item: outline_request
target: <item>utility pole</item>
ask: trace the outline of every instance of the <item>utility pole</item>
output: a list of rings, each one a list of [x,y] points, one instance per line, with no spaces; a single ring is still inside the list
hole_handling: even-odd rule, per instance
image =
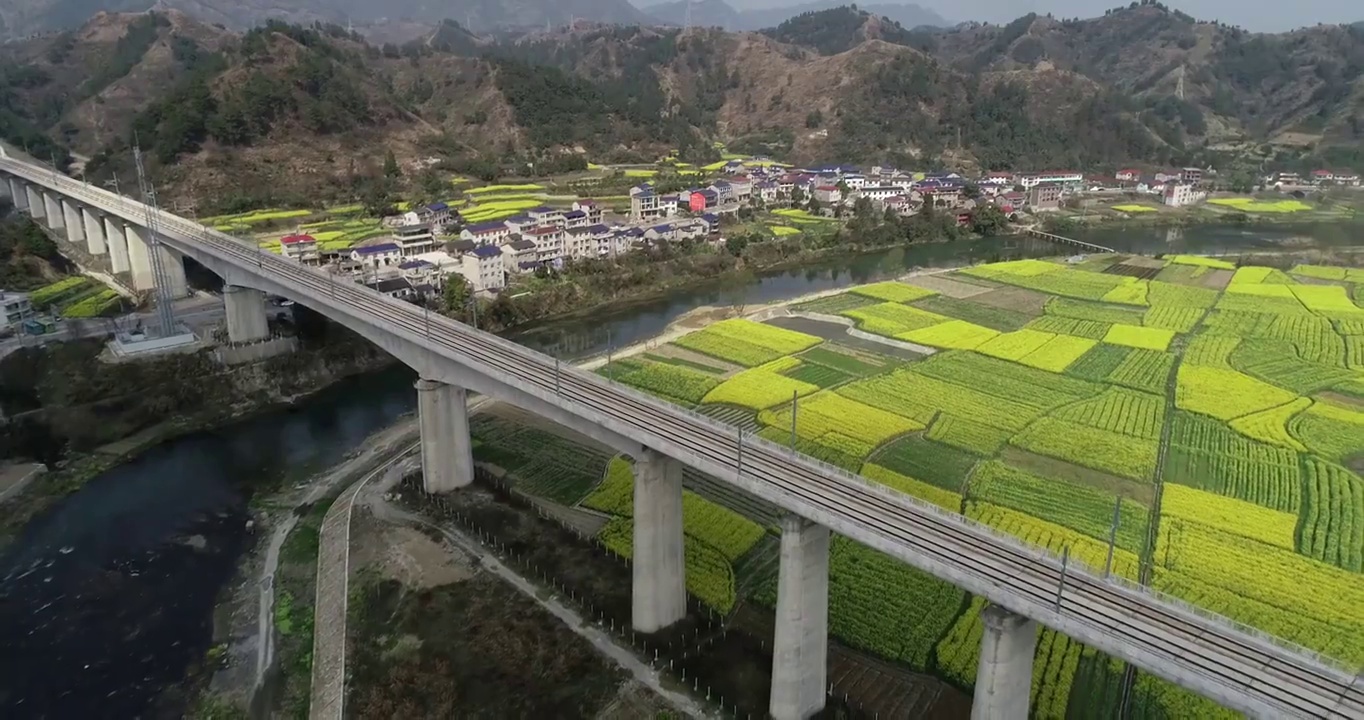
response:
[[[1109,544],[1104,574],[1105,578],[1109,577],[1111,572],[1115,548],[1117,531],[1120,523],[1120,516],[1122,504],[1122,497],[1120,496],[1116,499],[1110,533]]]
[[[135,143],[133,151],[138,178],[139,189],[144,203],[147,229],[150,241],[148,250],[152,266],[158,318],[162,328],[162,337],[169,337],[175,333],[175,321],[169,284],[164,263],[159,230],[159,214],[155,189],[146,174],[140,146]]]

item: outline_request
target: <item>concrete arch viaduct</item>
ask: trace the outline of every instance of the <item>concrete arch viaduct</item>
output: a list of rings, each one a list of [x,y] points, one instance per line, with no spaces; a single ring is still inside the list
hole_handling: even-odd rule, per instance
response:
[[[189,256],[225,279],[229,335],[238,342],[263,338],[266,326],[261,292],[291,298],[358,332],[416,370],[425,486],[431,492],[450,492],[472,480],[472,461],[465,402],[467,391],[489,395],[575,429],[637,458],[632,623],[639,632],[657,632],[685,615],[681,468],[689,465],[784,509],[770,710],[778,720],[800,720],[823,708],[827,678],[827,599],[830,532],[837,532],[988,599],[973,718],[1027,718],[1038,623],[1255,718],[1364,718],[1364,679],[1326,658],[1157,593],[1074,566],[1063,568],[1062,559],[971,521],[715,421],[571,367],[506,340],[268,253],[231,236],[12,157],[0,158],[0,190],[22,211],[95,254],[108,253],[116,272],[129,272],[137,289],[152,288],[151,253],[161,253],[173,293],[185,292],[182,257]],[[156,238],[146,227],[155,216]]]

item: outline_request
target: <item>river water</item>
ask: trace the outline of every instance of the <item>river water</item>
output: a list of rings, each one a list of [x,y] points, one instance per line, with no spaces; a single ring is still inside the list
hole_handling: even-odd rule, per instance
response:
[[[179,685],[193,662],[203,657],[212,639],[212,608],[254,538],[246,527],[249,500],[254,489],[301,481],[339,461],[366,437],[416,407],[410,370],[395,368],[346,380],[289,409],[273,411],[219,429],[170,440],[101,475],[33,521],[0,558],[0,718],[126,718],[157,715],[155,701],[165,688]],[[742,287],[696,289],[581,320],[561,321],[523,332],[517,340],[565,359],[599,353],[656,336],[678,317],[699,306],[772,303],[815,292],[898,276],[909,270],[1058,253],[1056,245],[1015,238],[992,238],[954,245],[927,245],[854,257],[823,265],[761,275]],[[1311,234],[1327,245],[1350,243],[1359,234],[1333,226],[1248,231],[1238,227],[1201,226],[1171,234],[1164,230],[1098,231],[1078,238],[1127,251],[1228,253],[1250,248],[1273,248],[1275,241]]]

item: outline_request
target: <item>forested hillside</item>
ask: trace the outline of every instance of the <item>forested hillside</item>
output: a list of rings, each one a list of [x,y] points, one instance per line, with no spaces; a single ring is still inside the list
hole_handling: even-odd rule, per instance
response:
[[[794,162],[850,162],[973,168],[1107,167],[1134,162],[1203,165],[1236,154],[1360,166],[1363,129],[1364,30],[1324,26],[1282,35],[1255,35],[1149,4],[1119,9],[1093,20],[1065,21],[1030,14],[1005,27],[978,25],[944,31],[912,30],[847,6],[799,16],[761,33],[578,24],[571,28],[486,38],[448,20],[418,42],[376,45],[339,26],[272,23],[238,34],[176,13],[98,16],[77,31],[10,44],[0,50],[0,135],[40,157],[83,156],[87,175],[102,182],[130,172],[132,137],[137,136],[168,199],[213,196],[215,207],[360,197],[430,157],[470,174],[488,176],[533,165],[544,172],[585,167],[588,162],[649,162],[673,150],[688,160],[713,160],[715,140],[735,151],[769,153]]]

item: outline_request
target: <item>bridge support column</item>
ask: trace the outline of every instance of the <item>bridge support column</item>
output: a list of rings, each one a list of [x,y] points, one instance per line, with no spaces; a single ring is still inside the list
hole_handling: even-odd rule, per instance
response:
[[[14,190],[9,176],[0,176],[0,197],[11,201],[11,205],[16,203]]]
[[[88,252],[93,255],[102,255],[107,252],[106,241],[101,214],[92,208],[85,207],[81,210]]]
[[[129,272],[131,268],[129,261],[128,245],[123,224],[111,216],[103,217],[104,235],[110,258],[112,271],[116,274]]]
[[[36,221],[43,220],[46,216],[45,196],[39,189],[32,185],[26,185],[27,205],[31,219]]]
[[[473,462],[467,410],[467,392],[465,388],[420,378],[415,384],[418,395],[418,409],[421,438],[421,452],[424,490],[429,493],[445,493],[469,485],[473,478]]]
[[[75,203],[67,199],[62,199],[62,213],[68,241],[74,244],[84,245],[86,241],[85,229],[82,218],[82,209]]]
[[[829,529],[794,515],[787,515],[781,522],[779,581],[775,623],[772,682],[769,708],[771,716],[777,720],[803,720],[823,710],[826,700],[827,674],[828,575],[830,539]]]
[[[225,304],[228,335],[232,343],[248,343],[269,338],[268,318],[264,306],[264,293],[250,288],[232,285],[224,285],[223,291]]]
[[[45,212],[43,216],[46,220],[47,227],[54,231],[63,231],[65,227],[64,218],[64,214],[61,199],[54,193],[46,190],[42,191]]]
[[[682,465],[676,460],[646,449],[636,463],[633,493],[633,550],[632,625],[637,632],[653,633],[671,625],[686,616],[686,603],[682,495]]]
[[[1026,719],[1029,715],[1034,659],[1038,633],[1035,621],[998,606],[990,605],[981,613],[984,628],[971,716],[973,720]]]
[[[183,257],[179,252],[167,246],[163,243],[154,246],[154,251],[159,253],[162,270],[165,276],[170,297],[181,298],[189,295],[189,289],[186,276]]]
[[[21,211],[27,211],[29,207],[28,189],[27,184],[15,177],[10,177],[7,181],[11,191],[11,198],[15,208]]]
[[[139,226],[129,224],[124,227],[133,289],[140,291],[151,290],[155,288],[155,281],[151,261],[151,250],[148,239],[148,230]]]

